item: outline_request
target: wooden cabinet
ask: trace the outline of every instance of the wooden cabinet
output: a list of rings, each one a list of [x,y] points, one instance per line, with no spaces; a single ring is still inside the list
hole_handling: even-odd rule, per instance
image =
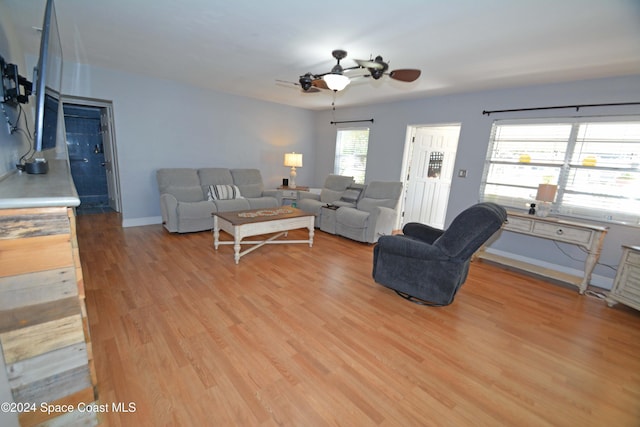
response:
[[[583,276],[578,276],[546,268],[487,252],[486,247],[482,247],[476,255],[476,257],[514,268],[523,271],[550,278],[577,286],[581,295],[587,288],[594,268],[600,255],[604,239],[608,230],[607,227],[550,217],[540,217],[509,211],[507,222],[502,226],[503,230],[545,239],[576,245],[585,249],[587,253]]]
[[[640,246],[636,246],[622,245],[623,252],[611,292],[607,295],[607,302],[610,307],[619,302],[636,309],[640,311]]]
[[[74,408],[96,402],[96,376],[91,348],[91,341],[86,310],[82,271],[76,235],[75,216],[72,208],[61,207],[0,209],[0,314],[0,343],[13,400],[27,409],[18,415],[20,425],[29,426],[53,420],[60,425],[78,424],[97,425],[96,413],[89,411],[57,411],[47,414],[41,411],[42,405],[69,405]]]

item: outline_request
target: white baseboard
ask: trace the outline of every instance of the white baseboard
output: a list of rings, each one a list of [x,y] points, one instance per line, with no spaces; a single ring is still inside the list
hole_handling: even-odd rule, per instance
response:
[[[490,253],[530,264],[537,266],[562,272],[568,274],[579,276],[584,276],[584,271],[547,262],[532,258],[522,256],[508,252],[497,250],[489,247],[485,250]],[[599,288],[610,290],[612,289],[614,279],[596,274],[592,274],[590,284]]]
[[[158,224],[162,224],[162,216],[157,216],[155,217],[147,217],[128,219],[124,219],[122,224],[123,228],[139,226],[151,225]]]

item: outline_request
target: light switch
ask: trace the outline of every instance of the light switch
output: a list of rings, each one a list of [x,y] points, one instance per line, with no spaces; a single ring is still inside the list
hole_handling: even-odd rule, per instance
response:
[[[458,172],[458,177],[465,178],[466,178],[467,174],[467,170],[465,169],[460,169]]]

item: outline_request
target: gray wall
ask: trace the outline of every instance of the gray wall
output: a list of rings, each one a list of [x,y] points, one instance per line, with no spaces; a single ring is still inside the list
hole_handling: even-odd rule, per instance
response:
[[[625,114],[640,116],[640,106],[585,108],[578,111],[570,109],[483,115],[482,110],[508,109],[562,105],[634,102],[640,102],[640,75],[632,76],[460,94],[342,109],[338,105],[335,112],[327,111],[315,115],[316,149],[315,183],[320,183],[333,168],[336,126],[329,124],[334,120],[357,120],[374,118],[375,122],[370,125],[370,143],[368,155],[366,181],[379,180],[400,180],[404,145],[408,125],[462,123],[455,169],[468,169],[467,178],[453,178],[448,208],[446,224],[450,223],[458,213],[479,200],[479,189],[492,122],[499,118],[530,118]],[[582,262],[573,260],[558,249],[553,242],[505,233],[491,246],[496,249],[574,269],[582,269]],[[621,252],[621,243],[640,245],[640,229],[607,223],[610,227],[600,260],[601,264],[617,266]],[[615,273],[611,268],[599,264],[593,273],[601,276],[599,285],[606,286]],[[561,248],[572,257],[583,260],[586,254],[572,246],[568,245]]]
[[[4,115],[0,110],[0,178],[14,170],[18,160],[21,155],[25,154],[29,147],[27,138],[25,134],[20,132],[9,133]],[[23,52],[14,30],[9,14],[4,9],[4,5],[0,3],[0,54],[6,62],[18,65],[19,74],[31,80],[32,76],[32,69],[28,69],[25,65]],[[9,117],[11,123],[15,123],[19,113],[18,108],[7,104],[4,107],[6,113]],[[33,118],[32,105],[27,104],[22,106],[27,119],[32,133],[33,131]],[[24,121],[21,120],[21,126],[24,127]]]
[[[155,180],[155,170],[166,167],[202,167],[257,168],[261,170],[266,188],[276,188],[289,174],[289,169],[283,166],[283,153],[294,151],[304,154],[304,167],[299,169],[297,181],[302,185],[306,184],[314,174],[312,133],[313,113],[309,111],[202,89],[169,81],[83,65],[65,63],[63,94],[68,95],[113,101],[116,141],[122,193],[123,218],[126,226],[160,221],[159,197]]]

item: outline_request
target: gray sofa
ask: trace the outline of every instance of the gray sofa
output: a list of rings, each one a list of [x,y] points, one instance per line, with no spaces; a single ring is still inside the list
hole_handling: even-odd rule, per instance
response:
[[[260,171],[256,169],[197,168],[166,168],[156,171],[156,177],[160,194],[161,215],[164,227],[169,231],[181,233],[208,230],[213,229],[213,220],[212,213],[217,212],[267,208],[274,208],[282,205],[278,190],[265,190]],[[214,193],[210,195],[210,186],[214,186]]]

